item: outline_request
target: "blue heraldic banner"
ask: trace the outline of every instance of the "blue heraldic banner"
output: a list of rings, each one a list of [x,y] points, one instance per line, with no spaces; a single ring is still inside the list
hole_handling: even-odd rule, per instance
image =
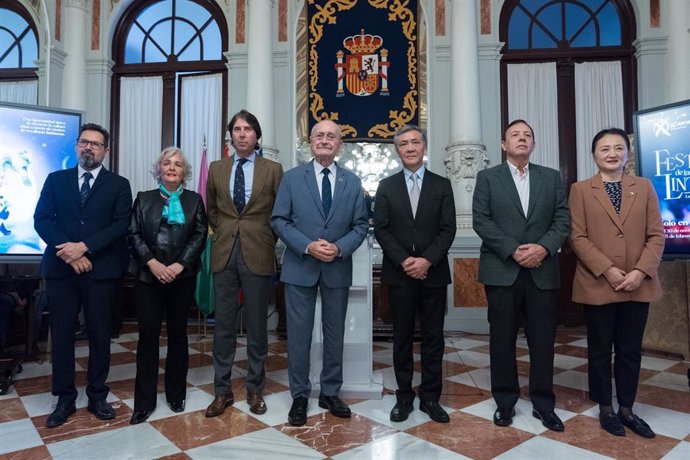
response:
[[[330,119],[340,123],[344,141],[390,142],[398,128],[406,124],[418,124],[418,45],[417,0],[308,0],[308,34],[309,128],[321,120]]]

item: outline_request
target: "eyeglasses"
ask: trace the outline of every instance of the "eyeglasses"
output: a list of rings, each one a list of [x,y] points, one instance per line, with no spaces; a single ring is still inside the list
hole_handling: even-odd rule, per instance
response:
[[[88,147],[89,145],[93,148],[97,150],[99,150],[105,146],[105,144],[97,141],[91,141],[84,139],[79,139],[75,142],[79,147],[84,148]]]

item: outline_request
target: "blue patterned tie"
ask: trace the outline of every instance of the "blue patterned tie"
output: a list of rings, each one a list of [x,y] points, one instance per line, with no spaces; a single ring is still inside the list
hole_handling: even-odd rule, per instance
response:
[[[235,172],[235,178],[233,192],[233,201],[238,213],[241,213],[245,206],[245,178],[243,170],[243,166],[248,160],[244,158],[240,158]]]
[[[325,216],[327,217],[329,213],[331,207],[332,201],[332,196],[331,183],[329,177],[330,171],[327,167],[322,170],[323,175],[322,184],[322,204]]]
[[[83,183],[80,189],[81,204],[84,205],[87,198],[91,189],[90,185],[90,181],[93,176],[91,172],[85,172],[82,177],[83,177]]]

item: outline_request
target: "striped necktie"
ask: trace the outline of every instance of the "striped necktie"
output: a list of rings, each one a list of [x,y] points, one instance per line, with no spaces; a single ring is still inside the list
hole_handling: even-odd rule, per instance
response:
[[[90,185],[90,181],[93,177],[92,173],[87,171],[83,175],[83,183],[80,189],[81,203],[83,206],[89,194],[91,189]]]

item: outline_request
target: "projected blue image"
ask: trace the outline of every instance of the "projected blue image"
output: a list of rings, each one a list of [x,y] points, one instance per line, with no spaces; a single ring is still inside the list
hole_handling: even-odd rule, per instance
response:
[[[0,105],[0,255],[13,254],[42,254],[45,246],[33,229],[33,213],[45,179],[50,172],[75,166],[76,162],[74,143],[77,138],[81,119],[80,114],[26,106]]]

